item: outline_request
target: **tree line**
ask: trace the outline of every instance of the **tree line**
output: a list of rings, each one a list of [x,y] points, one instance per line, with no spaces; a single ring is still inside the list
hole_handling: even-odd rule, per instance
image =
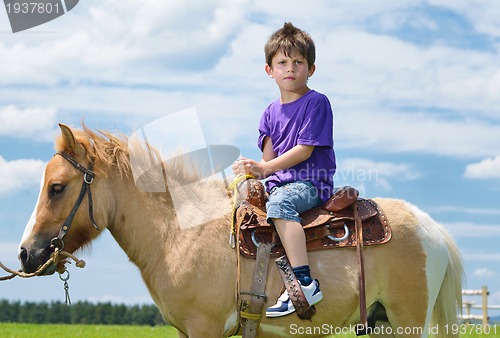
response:
[[[155,305],[129,305],[106,303],[77,302],[69,306],[61,302],[22,302],[16,301],[0,300],[0,322],[21,323],[52,324],[93,324],[116,325],[147,325],[151,326],[164,325],[165,323],[158,309]]]

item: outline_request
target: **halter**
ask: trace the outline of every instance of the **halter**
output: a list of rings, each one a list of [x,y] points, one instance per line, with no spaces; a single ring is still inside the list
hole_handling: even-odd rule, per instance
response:
[[[73,167],[83,173],[83,180],[81,189],[78,197],[70,213],[62,225],[60,230],[58,236],[52,239],[50,245],[61,250],[63,249],[64,245],[63,239],[71,227],[72,222],[79,207],[86,193],[88,193],[89,216],[93,226],[98,230],[100,229],[96,224],[93,214],[93,207],[91,190],[90,185],[94,181],[95,174],[92,170],[93,164],[91,160],[88,168],[86,168],[80,164],[71,156],[65,152],[58,152],[54,155],[60,155],[73,165]]]

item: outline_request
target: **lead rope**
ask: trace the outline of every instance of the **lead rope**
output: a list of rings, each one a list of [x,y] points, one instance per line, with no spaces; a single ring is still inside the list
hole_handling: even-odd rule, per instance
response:
[[[56,247],[54,251],[51,255],[50,258],[33,273],[25,273],[20,270],[14,270],[7,267],[0,261],[0,267],[7,272],[12,274],[10,276],[0,277],[0,281],[9,280],[17,276],[23,278],[29,278],[41,275],[46,268],[52,264],[58,263],[60,261],[59,256],[64,256],[71,259],[75,261],[75,265],[80,268],[84,268],[86,264],[84,260],[80,260],[70,253],[62,251],[57,248]],[[63,273],[67,270],[64,268]]]
[[[55,264],[64,259],[69,258],[75,261],[76,267],[80,268],[84,268],[86,264],[84,260],[80,260],[70,253],[63,251],[56,247],[54,251],[51,255],[49,259],[34,272],[32,273],[25,273],[20,270],[14,270],[7,267],[0,261],[0,267],[11,275],[0,277],[0,281],[4,281],[12,279],[16,277],[29,278],[41,275],[46,268],[53,264]],[[70,277],[69,272],[64,265],[64,268],[62,272],[58,271],[60,279],[64,282],[63,286],[65,293],[65,300],[67,305],[71,305],[71,302],[69,294],[69,286],[68,281]],[[64,273],[68,274],[63,278]],[[64,258],[60,258],[62,255]]]

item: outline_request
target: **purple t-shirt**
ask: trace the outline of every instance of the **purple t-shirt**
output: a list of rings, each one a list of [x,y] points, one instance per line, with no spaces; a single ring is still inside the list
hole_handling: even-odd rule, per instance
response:
[[[333,114],[329,100],[326,96],[311,89],[305,95],[290,103],[281,104],[279,99],[270,104],[263,113],[259,125],[260,135],[258,141],[259,148],[263,151],[263,141],[266,136],[270,137],[273,145],[273,149],[278,157],[298,144],[315,146],[311,156],[306,160],[288,169],[276,172],[268,177],[266,181],[266,187],[269,192],[273,187],[300,180],[309,181],[317,188],[320,197],[324,202],[333,194],[333,178],[336,168],[336,163],[333,145]]]

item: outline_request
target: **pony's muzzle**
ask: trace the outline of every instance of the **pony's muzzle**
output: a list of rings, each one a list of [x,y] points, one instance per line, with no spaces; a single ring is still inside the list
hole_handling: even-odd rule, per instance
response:
[[[50,257],[52,251],[45,249],[40,249],[23,245],[20,249],[18,257],[21,263],[21,267],[23,272],[28,273],[32,273],[38,270]],[[45,268],[41,275],[48,275],[53,274],[56,270],[55,263]]]

